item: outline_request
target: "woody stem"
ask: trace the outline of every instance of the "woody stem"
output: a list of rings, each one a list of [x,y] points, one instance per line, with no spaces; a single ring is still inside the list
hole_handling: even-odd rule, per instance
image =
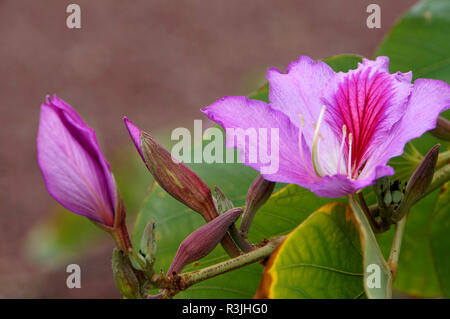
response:
[[[171,297],[180,291],[184,290],[193,285],[203,281],[256,262],[263,260],[271,255],[274,251],[282,242],[286,236],[279,236],[270,240],[262,246],[249,252],[225,261],[202,269],[177,275],[177,277],[174,281],[180,283],[176,286],[173,286],[163,290],[164,297]],[[165,280],[163,280],[161,286],[165,286]]]

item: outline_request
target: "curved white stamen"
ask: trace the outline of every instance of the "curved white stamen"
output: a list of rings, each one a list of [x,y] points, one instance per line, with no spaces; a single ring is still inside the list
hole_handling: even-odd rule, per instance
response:
[[[321,177],[322,175],[322,171],[317,156],[318,146],[318,142],[317,140],[319,136],[319,132],[326,108],[326,107],[327,106],[323,105],[321,110],[317,124],[315,127],[314,138],[313,136],[312,155],[312,162],[314,170],[317,175]]]
[[[343,151],[343,150],[345,143],[347,132],[347,128],[345,124],[344,124],[342,128],[342,138],[340,147],[338,156],[337,169],[337,174],[340,174],[341,164],[341,158],[344,156]]]
[[[302,163],[306,163],[305,162],[303,151],[302,140],[303,128],[305,123],[304,121],[304,117],[300,114],[299,113],[300,123],[302,125],[300,125],[298,137],[298,143],[300,158]]]
[[[298,141],[299,153],[302,166],[304,167],[306,172],[313,178],[316,177],[307,166],[303,150],[303,143],[302,139],[303,133],[303,129],[305,124],[304,117],[300,114],[299,113],[300,120],[300,124],[301,124],[299,128]]]
[[[352,133],[349,133],[348,140],[349,140],[348,144],[349,142],[348,160],[347,169],[348,178],[352,179],[351,163],[352,145],[352,137],[353,137]]]

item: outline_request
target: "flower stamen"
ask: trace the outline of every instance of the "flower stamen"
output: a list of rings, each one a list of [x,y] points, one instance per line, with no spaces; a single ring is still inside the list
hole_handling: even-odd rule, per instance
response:
[[[351,133],[349,133],[348,140],[349,145],[348,158],[347,170],[348,178],[351,179],[352,179],[351,161],[352,147],[352,142],[353,134]]]
[[[320,128],[324,115],[326,108],[325,104],[323,105],[321,110],[317,124],[316,126],[315,124],[315,128],[312,147],[312,162],[314,170],[317,175],[321,177],[322,175],[320,164],[318,161],[317,155],[318,145],[318,138],[320,134],[319,132]]]
[[[343,155],[343,149],[345,144],[345,140],[347,135],[347,128],[345,124],[344,124],[342,128],[342,138],[339,152],[338,156],[337,169],[337,174],[340,174],[341,159]]]

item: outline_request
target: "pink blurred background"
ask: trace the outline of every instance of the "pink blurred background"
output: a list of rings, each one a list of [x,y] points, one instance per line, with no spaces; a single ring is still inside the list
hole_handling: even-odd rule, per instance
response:
[[[44,1],[2,0],[0,4],[0,85],[1,112],[0,185],[0,298],[83,298],[120,297],[113,283],[110,261],[112,242],[107,238],[93,244],[87,255],[70,260],[82,267],[82,289],[67,289],[65,264],[58,265],[51,260],[41,263],[30,259],[24,248],[30,231],[37,224],[49,217],[57,205],[47,193],[36,163],[35,144],[40,106],[46,94],[56,93],[72,105],[96,131],[103,150],[108,158],[122,150],[130,150],[130,141],[121,119],[126,115],[144,129],[154,132],[166,132],[175,127],[192,125],[194,119],[204,119],[199,109],[226,95],[245,95],[263,85],[267,67],[278,67],[284,70],[288,63],[301,55],[320,58],[343,53],[353,53],[371,57],[379,42],[405,10],[416,2],[411,0],[375,1],[381,6],[382,29],[366,28],[366,6],[374,1],[354,0],[288,0],[166,1],[138,0],[130,1],[48,0]],[[82,29],[66,28],[66,6],[71,3],[80,4],[82,12]]]

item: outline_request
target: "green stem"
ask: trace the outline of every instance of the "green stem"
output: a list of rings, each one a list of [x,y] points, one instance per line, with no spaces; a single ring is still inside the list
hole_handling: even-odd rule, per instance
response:
[[[234,225],[230,227],[229,232],[229,233],[231,237],[242,251],[247,252],[253,250],[253,247],[247,239],[248,238],[244,238],[238,230],[235,225]]]
[[[450,160],[450,150],[447,151],[439,153],[439,155],[436,166],[437,168],[446,165]]]
[[[376,264],[380,267],[386,278],[385,293],[380,294],[372,289],[368,288],[366,284],[368,272],[364,270],[364,280],[366,293],[369,298],[391,298],[392,292],[392,287],[391,272],[389,266],[388,266],[380,249],[374,233],[368,220],[364,212],[358,203],[356,195],[349,195],[348,200],[349,204],[353,211],[361,233],[363,251],[364,269],[366,270],[369,265]]]
[[[408,214],[406,214],[402,219],[395,224],[395,229],[393,241],[388,262],[389,267],[390,267],[393,279],[394,281],[397,272],[398,266],[399,255],[406,223]]]
[[[184,290],[191,286],[200,282],[248,265],[262,260],[270,256],[273,252],[282,242],[286,236],[279,236],[281,237],[276,237],[270,240],[262,246],[242,255],[208,267],[196,271],[179,274],[177,279],[172,281],[179,282],[178,287],[172,287],[163,290],[168,297],[172,297],[181,290]]]
[[[433,178],[431,183],[424,194],[417,201],[423,198],[441,186],[445,183],[450,180],[450,164],[447,164],[447,165],[441,168],[434,172]]]

